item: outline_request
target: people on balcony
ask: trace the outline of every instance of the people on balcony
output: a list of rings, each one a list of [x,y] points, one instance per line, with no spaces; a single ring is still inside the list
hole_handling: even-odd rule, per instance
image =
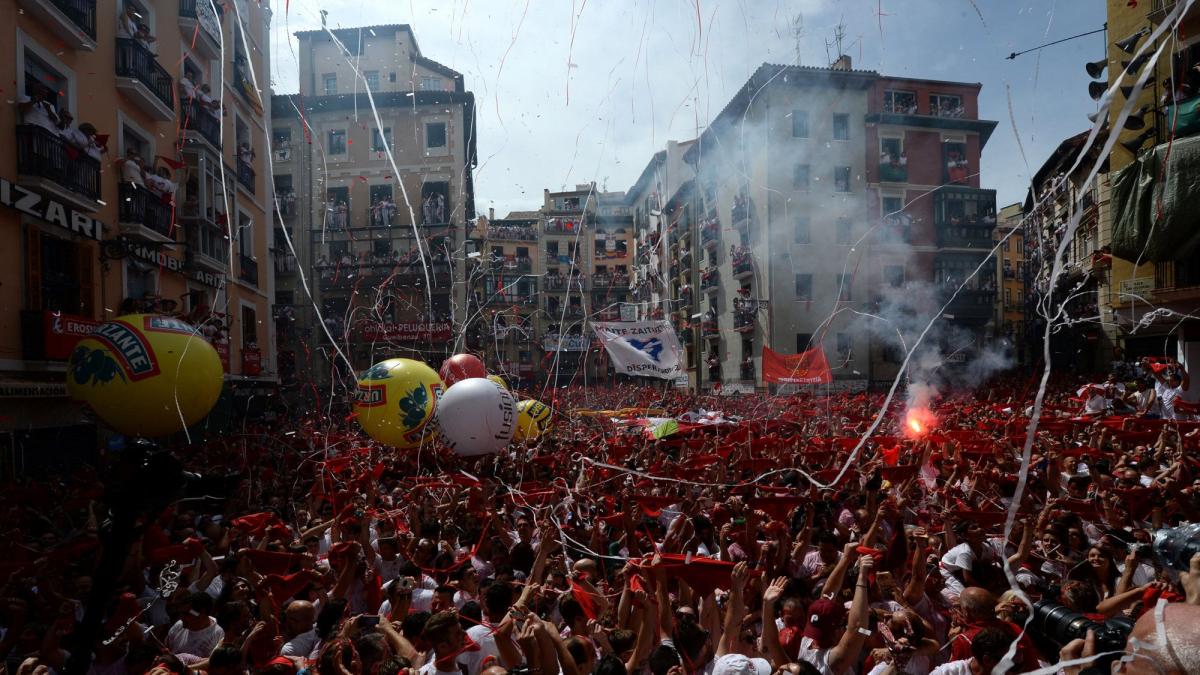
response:
[[[256,158],[256,153],[248,141],[243,141],[238,145],[237,152],[237,159],[242,165],[248,168],[252,168],[254,159]]]
[[[150,173],[144,176],[145,185],[165,204],[173,204],[177,185],[172,179],[171,170],[166,166],[160,165],[157,169],[156,173]]]
[[[445,197],[439,192],[432,192],[425,197],[422,204],[423,223],[428,224],[440,224],[446,222],[445,203]]]
[[[145,184],[144,177],[143,160],[139,153],[133,148],[126,149],[126,156],[117,160],[121,170],[121,179],[122,183],[129,183],[143,188]]]
[[[49,90],[39,82],[33,85],[31,94],[27,96],[23,95],[19,98],[18,105],[22,124],[41,127],[52,132],[58,133],[59,113],[54,104],[48,100]]]
[[[376,226],[383,226],[391,224],[396,211],[396,206],[390,197],[384,197],[373,204],[371,208],[371,214],[372,224]]]
[[[157,39],[151,33],[149,26],[144,23],[138,23],[133,38],[153,56],[157,56],[156,52],[153,46]]]

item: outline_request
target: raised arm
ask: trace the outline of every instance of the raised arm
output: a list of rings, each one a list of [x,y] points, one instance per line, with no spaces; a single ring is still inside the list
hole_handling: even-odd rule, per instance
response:
[[[830,670],[836,673],[843,672],[857,662],[859,655],[869,631],[867,630],[869,613],[869,579],[874,563],[873,557],[865,556],[859,562],[859,572],[854,597],[848,617],[848,625],[837,645],[830,650],[828,660]]]
[[[771,663],[773,669],[778,670],[790,662],[779,640],[778,628],[776,624],[776,606],[781,597],[788,580],[787,576],[779,576],[764,591],[762,610],[762,642],[763,648]]]
[[[746,562],[739,562],[734,567],[731,573],[731,579],[732,583],[722,629],[723,635],[716,651],[715,658],[719,658],[727,654],[736,653],[736,645],[729,644],[736,641],[740,633],[740,627],[744,610],[744,590],[748,573],[748,566]]]

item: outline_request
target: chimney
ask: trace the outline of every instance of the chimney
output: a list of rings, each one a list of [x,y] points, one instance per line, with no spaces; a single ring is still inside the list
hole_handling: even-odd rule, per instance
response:
[[[831,69],[836,70],[842,70],[847,71],[852,70],[852,65],[851,56],[843,54],[839,56],[837,60],[831,65]]]
[[[488,212],[488,220],[491,221],[495,220],[495,216],[494,207],[489,207]]]

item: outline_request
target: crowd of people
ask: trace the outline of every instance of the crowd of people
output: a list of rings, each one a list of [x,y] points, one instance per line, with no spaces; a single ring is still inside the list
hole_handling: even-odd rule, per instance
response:
[[[126,482],[116,451],[95,467],[76,466],[55,476],[10,481],[1,493],[0,521],[11,547],[3,562],[0,646],[11,674],[62,672],[73,655],[88,654],[95,675],[217,674],[420,675],[630,675],[980,674],[992,672],[1080,672],[1071,662],[1104,652],[1099,625],[1124,625],[1125,672],[1199,673],[1200,554],[1181,568],[1149,547],[1155,531],[1197,521],[1200,510],[1200,424],[1176,406],[1173,418],[1118,407],[1115,385],[1110,407],[1091,406],[1076,381],[1054,376],[1046,391],[1027,463],[1021,457],[1038,385],[1033,375],[1000,377],[973,392],[946,393],[921,412],[919,428],[906,423],[914,411],[866,392],[701,396],[650,385],[527,391],[555,409],[554,426],[542,437],[484,457],[456,457],[435,444],[403,452],[382,446],[358,432],[352,417],[293,416],[237,434],[180,444],[173,452],[211,488],[142,515],[136,542],[122,566],[98,571],[115,495],[152,489]],[[1047,602],[1098,627],[1086,640],[1056,632],[1025,600]],[[116,594],[102,599],[100,639],[94,646],[79,642],[85,613],[104,574],[115,575]],[[1185,375],[1179,365],[1161,358],[1142,365],[1162,386],[1185,392]],[[646,419],[678,418],[674,433],[649,433]]]
[[[65,141],[74,153],[85,155],[97,161],[101,159],[102,153],[107,151],[107,136],[98,136],[95,126],[87,121],[72,127],[74,119],[69,110],[60,110],[49,98],[50,90],[41,82],[34,82],[31,86],[29,95],[24,95],[19,98],[18,105],[22,125],[37,127],[50,132]]]

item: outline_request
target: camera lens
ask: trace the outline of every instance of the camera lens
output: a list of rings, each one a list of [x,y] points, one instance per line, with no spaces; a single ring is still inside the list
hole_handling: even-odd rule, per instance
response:
[[[1192,524],[1170,529],[1159,530],[1154,534],[1153,549],[1165,565],[1180,571],[1189,570],[1191,557],[1200,552],[1200,524]]]

